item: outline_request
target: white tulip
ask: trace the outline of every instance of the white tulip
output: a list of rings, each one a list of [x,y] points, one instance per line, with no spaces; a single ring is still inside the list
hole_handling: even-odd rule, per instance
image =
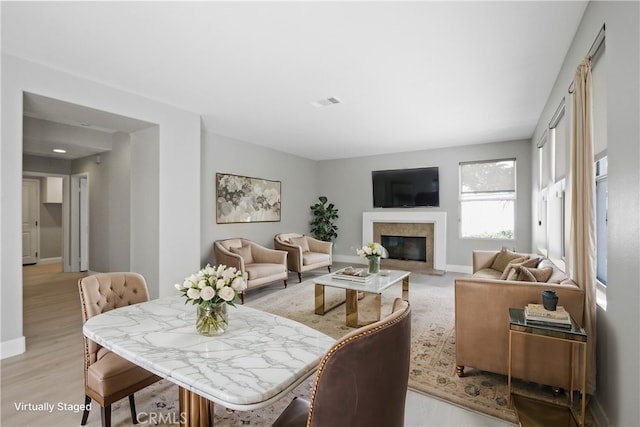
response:
[[[201,292],[199,289],[195,288],[189,288],[186,295],[187,295],[188,298],[192,299],[196,299],[200,298],[201,294]]]
[[[218,295],[225,301],[232,301],[235,297],[235,293],[234,289],[228,286],[224,286],[218,291]]]
[[[201,298],[205,301],[209,301],[210,300],[214,297],[216,293],[213,287],[209,286],[205,286],[201,291],[200,294]]]

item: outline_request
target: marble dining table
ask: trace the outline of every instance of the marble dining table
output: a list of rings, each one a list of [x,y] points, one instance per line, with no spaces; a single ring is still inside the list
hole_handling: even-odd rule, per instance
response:
[[[85,336],[122,357],[178,385],[181,425],[213,425],[213,403],[220,404],[229,409],[244,411],[265,407],[281,398],[312,374],[323,356],[336,341],[332,338],[296,321],[240,305],[228,308],[229,326],[226,332],[220,336],[208,337],[198,334],[195,327],[196,307],[185,303],[181,296],[162,298],[109,311],[91,318],[82,327]]]

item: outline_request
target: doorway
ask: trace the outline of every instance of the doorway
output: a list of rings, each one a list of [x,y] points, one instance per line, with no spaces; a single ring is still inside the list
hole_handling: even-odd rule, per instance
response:
[[[70,222],[69,239],[67,244],[69,248],[67,262],[64,263],[66,272],[76,272],[87,271],[89,267],[89,191],[88,180],[89,178],[87,174],[71,175],[70,184],[70,209],[69,216]]]
[[[39,259],[39,217],[40,191],[40,182],[38,179],[24,178],[22,182],[22,264],[25,265],[37,264]]]

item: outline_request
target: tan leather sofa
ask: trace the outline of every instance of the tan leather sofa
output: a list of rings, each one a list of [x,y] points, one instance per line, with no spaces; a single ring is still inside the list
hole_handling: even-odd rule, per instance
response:
[[[268,285],[277,281],[282,280],[286,289],[288,276],[287,269],[287,252],[267,248],[249,240],[240,238],[234,238],[214,242],[214,253],[217,265],[223,264],[229,267],[234,267],[241,271],[245,276],[247,287],[241,294],[241,300],[244,304],[245,292],[250,289]]]
[[[302,273],[326,266],[331,273],[332,257],[332,243],[323,241],[297,233],[284,233],[277,234],[274,238],[274,245],[275,249],[283,250],[288,252],[287,262],[289,271],[298,272],[298,278],[301,283]]]
[[[541,292],[547,289],[555,290],[560,298],[558,304],[567,309],[578,323],[582,325],[584,301],[584,292],[557,267],[549,260],[543,258],[534,270],[537,274],[541,271],[548,272],[551,266],[551,276],[544,282],[500,279],[504,272],[494,268],[500,251],[473,251],[473,275],[469,277],[460,277],[455,280],[455,321],[457,374],[462,377],[465,367],[507,375],[508,371],[509,322],[508,308],[523,308],[530,303],[541,303]],[[570,344],[545,338],[514,334],[512,346],[512,373],[513,377],[558,388],[570,389]],[[529,253],[528,257],[541,257]]]

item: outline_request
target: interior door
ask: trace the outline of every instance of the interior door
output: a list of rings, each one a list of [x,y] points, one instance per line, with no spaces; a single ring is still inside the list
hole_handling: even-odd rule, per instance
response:
[[[39,193],[40,185],[40,181],[36,179],[23,179],[22,186],[22,236],[23,258],[23,265],[30,264],[37,264],[39,257],[39,203],[40,197]]]

